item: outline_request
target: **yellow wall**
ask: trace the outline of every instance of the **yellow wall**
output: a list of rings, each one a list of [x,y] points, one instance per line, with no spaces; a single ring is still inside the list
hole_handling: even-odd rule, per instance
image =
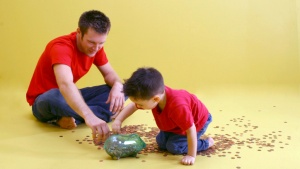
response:
[[[176,87],[191,89],[205,83],[211,84],[236,83],[265,84],[300,83],[300,49],[299,45],[300,39],[300,0],[232,0],[228,1],[220,0],[207,1],[201,0],[152,0],[148,1],[142,0],[87,0],[83,1],[65,0],[1,0],[0,11],[0,30],[1,34],[0,47],[0,84],[13,84],[26,88],[28,84],[37,61],[47,42],[57,36],[69,33],[77,28],[77,22],[81,13],[87,10],[94,9],[101,10],[109,16],[112,22],[112,29],[105,47],[111,63],[122,78],[127,78],[138,66],[153,66],[162,71],[167,84]],[[79,86],[96,84],[102,81],[101,77],[93,67],[90,74],[79,82]]]

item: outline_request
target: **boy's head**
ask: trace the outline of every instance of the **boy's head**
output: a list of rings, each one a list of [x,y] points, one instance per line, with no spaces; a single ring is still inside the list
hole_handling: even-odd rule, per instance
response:
[[[123,86],[123,91],[126,96],[128,96],[131,101],[135,102],[137,107],[140,108],[146,109],[150,109],[160,101],[162,93],[163,95],[164,93],[165,87],[163,78],[160,72],[154,68],[148,67],[144,67],[138,69],[133,73],[129,79],[125,80],[125,82]],[[149,106],[149,101],[154,101],[153,106]]]

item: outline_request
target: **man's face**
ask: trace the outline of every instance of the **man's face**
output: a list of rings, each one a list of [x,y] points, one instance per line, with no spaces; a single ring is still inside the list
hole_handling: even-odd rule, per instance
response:
[[[97,33],[94,29],[90,28],[87,31],[84,35],[84,37],[82,33],[78,27],[77,32],[77,45],[80,51],[84,53],[90,57],[94,57],[97,52],[102,48],[106,40],[107,36],[107,34],[101,34]],[[83,36],[83,39],[82,37]]]

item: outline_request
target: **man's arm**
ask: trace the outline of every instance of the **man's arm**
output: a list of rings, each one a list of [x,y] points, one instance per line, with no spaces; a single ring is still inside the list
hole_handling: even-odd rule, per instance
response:
[[[181,162],[186,165],[193,165],[195,161],[197,150],[197,134],[195,125],[193,124],[187,131],[186,129],[187,136],[188,148],[188,152],[186,156],[184,156]]]
[[[121,80],[115,71],[110,64],[111,63],[106,63],[106,64],[102,66],[98,66],[98,68],[104,78],[106,84],[112,87],[108,98],[107,103],[110,103],[110,111],[114,113],[117,113],[121,111],[124,105],[125,100],[124,95],[122,92],[123,88],[123,85]]]
[[[94,115],[94,114],[86,104],[84,101],[80,92],[76,86],[73,82],[73,76],[70,67],[66,65],[62,64],[55,64],[53,67],[57,83],[60,91],[69,106],[79,115],[85,120],[86,125],[90,127],[92,130],[93,135],[93,139],[98,143],[102,140],[104,141],[109,135],[109,128],[106,123],[106,122],[100,119]]]

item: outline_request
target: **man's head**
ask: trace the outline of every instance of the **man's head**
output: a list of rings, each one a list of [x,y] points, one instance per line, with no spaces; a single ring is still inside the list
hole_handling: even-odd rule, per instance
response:
[[[125,95],[129,97],[129,99],[136,103],[136,106],[139,108],[148,109],[152,109],[154,105],[155,107],[161,98],[161,95],[164,94],[165,87],[163,78],[160,72],[154,68],[149,68],[143,67],[145,68],[140,68],[135,71],[131,76],[129,79],[125,80],[125,82],[123,86],[123,91]]]
[[[82,39],[84,35],[88,30],[90,28],[94,29],[97,33],[102,34],[108,34],[109,31],[111,26],[110,19],[103,13],[99,11],[95,10],[91,10],[83,13],[80,18],[78,24],[78,26],[82,34]]]
[[[95,56],[95,55],[103,46],[106,40],[109,31],[111,26],[109,18],[102,13],[102,12],[94,10],[84,12],[81,16],[79,20],[77,32],[77,45],[80,51],[91,57]]]

